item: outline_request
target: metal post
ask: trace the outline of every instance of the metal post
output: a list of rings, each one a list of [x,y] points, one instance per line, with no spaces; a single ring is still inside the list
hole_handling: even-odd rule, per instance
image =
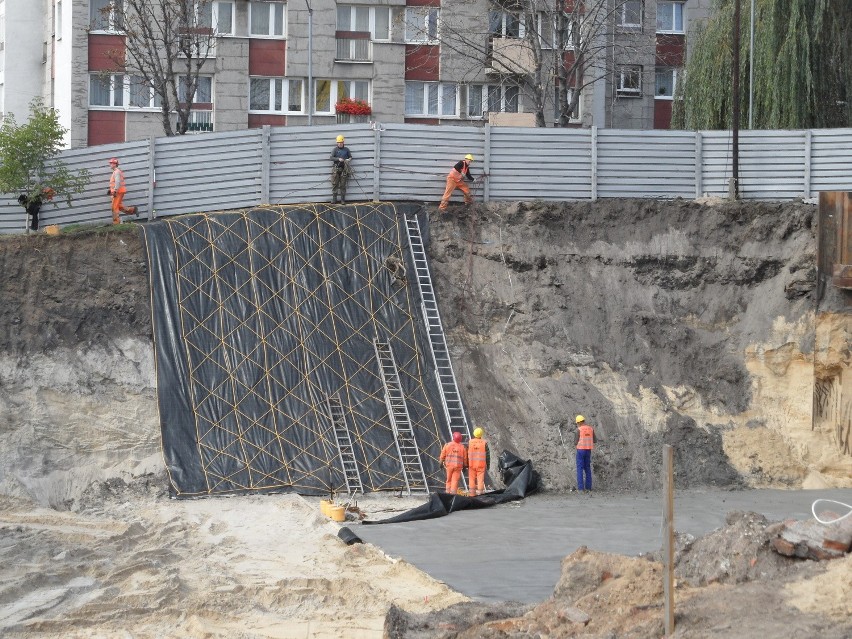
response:
[[[673,449],[671,445],[664,445],[663,450],[664,517],[663,564],[664,592],[665,632],[667,637],[671,637],[674,633],[674,533],[673,470]]]
[[[740,107],[740,85],[739,76],[740,54],[740,36],[741,0],[734,0],[733,32],[732,87],[732,175],[729,187],[729,197],[734,200],[739,199],[739,186],[738,182],[739,172],[739,129]]]
[[[751,0],[750,15],[750,28],[749,75],[749,130],[753,129],[753,105],[754,51],[754,42],[755,28],[754,24],[755,16],[755,0]]]

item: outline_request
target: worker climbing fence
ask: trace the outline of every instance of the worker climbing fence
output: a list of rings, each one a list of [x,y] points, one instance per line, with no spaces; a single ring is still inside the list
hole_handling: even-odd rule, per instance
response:
[[[255,206],[332,201],[328,156],[337,134],[343,134],[353,155],[347,201],[411,201],[437,203],[443,193],[447,171],[467,152],[475,156],[474,175],[488,175],[479,188],[478,199],[505,201],[543,200],[556,201],[627,197],[693,198],[705,195],[726,197],[732,168],[732,140],[728,131],[635,131],[596,129],[434,126],[374,123],[362,125],[281,127],[159,138],[66,151],[59,157],[74,170],[86,168],[93,178],[85,191],[75,197],[70,206],[61,200],[41,208],[42,224],[109,223],[111,217],[103,186],[108,182],[108,157],[119,157],[127,179],[129,196],[144,219]],[[741,131],[739,142],[740,195],[744,199],[788,200],[813,196],[820,191],[852,191],[852,129],[793,131]],[[17,203],[18,194],[7,194],[0,202],[0,233],[25,233],[26,212]]]

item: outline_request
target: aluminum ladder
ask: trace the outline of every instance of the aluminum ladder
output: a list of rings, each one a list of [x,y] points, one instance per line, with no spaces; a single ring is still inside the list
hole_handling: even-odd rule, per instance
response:
[[[352,495],[357,492],[364,493],[363,487],[354,452],[346,417],[339,396],[326,396],[327,409],[332,425],[348,495]]]
[[[385,392],[385,399],[389,417],[393,428],[397,449],[403,472],[407,493],[420,492],[430,493],[416,441],[414,435],[407,407],[400,383],[398,371],[389,343],[375,339],[374,343],[375,351],[380,370]]]
[[[447,422],[449,426],[450,436],[455,432],[461,432],[467,441],[470,437],[470,432],[453,369],[445,336],[439,313],[422,239],[419,223],[416,216],[405,218],[410,249],[415,269],[416,278],[422,301],[422,311],[426,323],[437,381]]]

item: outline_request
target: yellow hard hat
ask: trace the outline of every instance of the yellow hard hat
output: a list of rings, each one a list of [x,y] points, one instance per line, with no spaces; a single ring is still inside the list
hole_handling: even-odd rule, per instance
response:
[[[474,161],[474,157],[470,154],[467,154],[464,159],[470,161]]]
[[[484,432],[482,428],[481,427],[477,427],[473,432],[474,439],[475,438],[481,438]]]
[[[584,416],[580,415],[577,415],[575,419],[575,422],[578,424],[585,421],[585,420]]]
[[[344,142],[344,136],[342,135],[338,135],[336,138],[336,142],[341,143],[339,142]]]

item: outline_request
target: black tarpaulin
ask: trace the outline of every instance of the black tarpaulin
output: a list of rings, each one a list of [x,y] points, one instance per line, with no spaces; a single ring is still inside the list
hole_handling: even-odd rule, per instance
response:
[[[447,433],[416,286],[401,284],[384,264],[388,257],[400,258],[413,273],[403,215],[424,215],[419,206],[382,203],[336,207],[317,205],[258,208],[243,212],[182,216],[143,226],[150,268],[159,404],[163,445],[173,495],[190,496],[255,491],[292,490],[306,495],[345,490],[340,452],[326,407],[329,397],[339,398],[344,411],[364,491],[405,490],[406,484],[388,412],[373,343],[376,338],[390,343],[424,470],[431,487],[443,485],[438,457]]]
[[[499,467],[504,483],[507,487],[503,490],[491,492],[475,497],[440,492],[431,494],[428,502],[394,517],[377,521],[363,521],[362,524],[377,524],[398,523],[438,518],[460,510],[485,508],[508,502],[522,499],[536,491],[539,486],[539,477],[530,460],[524,461],[508,451],[504,451],[499,458]]]

